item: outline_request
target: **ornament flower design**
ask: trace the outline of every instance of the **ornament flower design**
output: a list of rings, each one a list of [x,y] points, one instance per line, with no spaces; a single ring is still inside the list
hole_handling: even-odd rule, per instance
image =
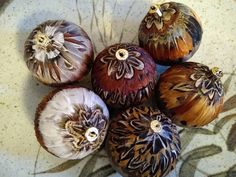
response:
[[[80,106],[75,106],[75,112],[71,115],[70,115],[64,119],[66,119],[65,124],[65,130],[67,130],[65,134],[65,138],[71,139],[70,140],[73,145],[73,147],[76,151],[76,149],[80,151],[88,151],[88,149],[92,149],[93,150],[97,148],[97,147],[105,136],[107,127],[107,118],[103,115],[102,110],[103,109],[99,107],[95,107],[91,109],[89,107],[82,105],[78,105]]]
[[[134,75],[135,68],[137,70],[143,70],[144,68],[144,64],[141,59],[140,61],[141,53],[134,49],[135,48],[122,44],[124,45],[115,45],[109,48],[108,50],[108,54],[104,56],[101,58],[101,62],[108,65],[108,76],[116,76],[114,77],[118,80],[122,78],[131,79]]]
[[[171,19],[172,15],[176,13],[176,10],[173,8],[171,8],[169,3],[164,3],[166,4],[161,5],[161,7],[158,7],[158,5],[151,6],[149,13],[145,19],[146,25],[146,26],[149,30],[151,28],[154,23],[156,27],[159,31],[160,30],[163,28],[165,21],[169,21]]]
[[[141,152],[147,151],[145,150],[150,149],[150,152],[153,153],[158,153],[163,148],[168,148],[168,143],[172,143],[172,141],[175,143],[173,135],[173,128],[170,124],[172,123],[170,121],[161,115],[156,115],[156,116],[149,118],[148,116],[146,117],[144,116],[140,117],[140,120],[135,120],[130,122],[130,124],[134,130],[135,131],[137,131],[137,133],[141,131],[144,132],[146,138],[137,140],[137,144],[150,144],[150,146],[146,146],[147,149],[146,149]],[[153,122],[151,121],[156,121],[161,122],[161,126],[160,131],[156,132],[149,128],[150,126],[150,122]],[[177,153],[172,154],[177,158]],[[158,147],[157,144],[161,146]],[[178,146],[177,144],[174,145]],[[174,133],[177,134],[177,132]]]
[[[57,31],[58,27],[54,26],[46,26],[44,30],[42,30],[36,31],[36,34],[34,36],[32,49],[36,50],[35,51],[35,58],[43,62],[47,59],[51,59],[54,58],[60,54],[60,50],[63,48],[64,40],[64,36],[62,32]]]
[[[191,75],[190,78],[195,81],[195,87],[200,89],[203,94],[208,96],[208,97],[211,101],[216,97],[220,97],[224,94],[223,87],[222,83],[221,83],[220,79],[218,79],[219,76],[214,74],[209,68],[200,64],[198,64],[199,67],[198,67],[193,68],[196,72]]]
[[[120,161],[126,163],[127,163],[127,167],[131,170],[138,170],[140,174],[144,174],[151,173],[146,176],[152,176],[156,174],[159,169],[162,174],[166,173],[171,166],[172,160],[174,161],[180,153],[180,143],[178,134],[175,125],[171,124],[171,121],[166,117],[160,111],[149,108],[144,108],[132,108],[126,111],[118,121],[117,119],[117,125],[120,125],[111,130],[113,135],[113,143],[117,146],[115,146],[120,153]],[[160,166],[159,164],[164,164]]]

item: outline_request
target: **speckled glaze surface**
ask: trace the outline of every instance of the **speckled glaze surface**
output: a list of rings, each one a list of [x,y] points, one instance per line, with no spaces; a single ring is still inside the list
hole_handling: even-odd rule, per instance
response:
[[[1,0],[0,6],[0,100],[0,177],[7,177],[15,176],[24,177],[78,177],[95,176],[104,177],[109,175],[119,177],[109,165],[108,159],[103,151],[82,160],[66,161],[53,156],[40,147],[35,137],[33,121],[35,110],[42,97],[46,95],[52,88],[43,85],[33,79],[24,61],[24,43],[31,31],[39,24],[47,20],[64,19],[79,25],[87,32],[94,44],[95,55],[106,47],[119,42],[132,42],[138,45],[138,29],[141,21],[149,9],[152,0],[74,0],[70,1],[64,0],[53,1],[43,0],[38,1],[34,0]],[[176,168],[169,176],[192,177],[220,177],[235,176],[236,170],[236,143],[235,139],[236,133],[236,79],[235,75],[236,67],[235,59],[236,37],[236,0],[213,0],[209,1],[197,0],[175,0],[191,7],[200,16],[204,33],[199,49],[189,61],[203,63],[211,68],[215,66],[221,67],[224,73],[222,80],[225,90],[225,105],[219,117],[207,126],[195,129],[185,129],[179,128],[181,138],[182,152]],[[79,85],[90,85],[85,78]],[[157,67],[158,71],[164,67]]]

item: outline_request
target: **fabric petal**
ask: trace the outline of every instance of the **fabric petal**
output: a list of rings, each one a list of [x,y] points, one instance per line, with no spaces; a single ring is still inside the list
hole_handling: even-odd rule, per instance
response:
[[[132,56],[132,58],[131,56],[128,62],[130,66],[131,64],[131,67],[133,67],[137,69],[138,70],[143,70],[144,68],[144,63],[138,59]]]
[[[112,73],[116,71],[115,66],[117,65],[117,61],[115,60],[110,60],[112,61],[108,62],[108,76],[111,76]]]
[[[176,13],[176,10],[172,8],[171,8],[167,11],[172,15]]]
[[[128,79],[131,79],[132,78],[134,74],[134,71],[132,67],[133,66],[127,65],[126,72],[124,77]]]
[[[154,21],[156,28],[159,30],[163,28],[163,21],[162,20],[158,21],[156,21],[158,20]]]
[[[59,27],[51,26],[46,26],[45,31],[46,35],[49,36],[53,36],[56,31],[58,28]]]
[[[146,26],[149,30],[152,26],[153,24],[153,19],[150,19],[146,18]]]
[[[116,79],[118,79],[122,78],[125,72],[127,72],[125,69],[125,68],[124,64],[125,66],[124,62],[119,62],[119,63],[116,74]]]
[[[101,62],[103,62],[105,64],[113,61],[115,59],[113,57],[109,56],[105,56],[101,58]]]
[[[165,21],[169,21],[171,18],[172,14],[167,11],[164,11],[163,14],[163,18]]]
[[[161,7],[163,10],[167,10],[169,8],[170,4],[168,3],[164,3],[166,4],[161,5]]]

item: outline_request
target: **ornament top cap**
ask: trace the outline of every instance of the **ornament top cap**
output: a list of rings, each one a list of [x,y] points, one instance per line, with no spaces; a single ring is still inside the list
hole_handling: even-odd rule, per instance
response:
[[[161,5],[159,4],[153,4],[150,6],[149,13],[152,14],[156,13],[161,17],[162,17],[162,13],[160,9],[161,7]]]
[[[129,54],[127,50],[125,49],[120,49],[116,51],[115,55],[118,60],[126,60],[128,58]]]
[[[223,75],[223,71],[219,68],[217,67],[213,67],[211,70],[211,71],[213,74],[214,75],[218,78],[220,79]]]

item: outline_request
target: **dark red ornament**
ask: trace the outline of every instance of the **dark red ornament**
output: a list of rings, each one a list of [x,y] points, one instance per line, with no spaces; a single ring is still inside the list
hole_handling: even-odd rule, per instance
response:
[[[143,49],[135,45],[131,44],[115,44],[105,49],[99,53],[94,62],[91,75],[93,89],[107,104],[113,107],[129,107],[129,106],[141,104],[151,96],[155,86],[157,79],[156,65],[151,56]]]

